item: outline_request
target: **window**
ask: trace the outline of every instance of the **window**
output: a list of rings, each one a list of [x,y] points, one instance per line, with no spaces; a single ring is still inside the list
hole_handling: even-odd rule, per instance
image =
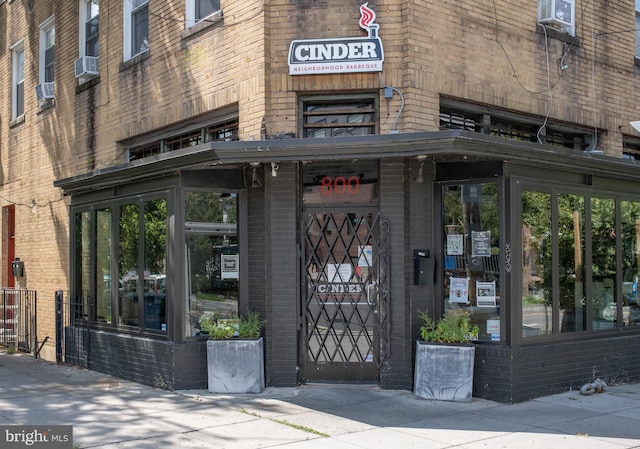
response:
[[[302,138],[315,138],[349,136],[362,136],[376,133],[377,108],[375,98],[355,97],[351,98],[346,97],[342,98],[314,99],[302,99]]]
[[[547,121],[546,126],[541,127],[542,119],[537,123],[533,118],[497,109],[490,109],[484,106],[481,111],[479,106],[468,104],[452,99],[442,99],[440,109],[440,129],[458,129],[516,140],[544,143],[549,145],[586,151],[593,148],[593,129],[588,130],[575,127],[570,127]]]
[[[119,278],[123,284],[119,292],[119,324],[147,329],[166,331],[166,267],[167,201],[162,199],[120,205],[119,218]]]
[[[80,0],[80,56],[92,56],[97,57],[99,54],[99,0]]]
[[[201,21],[207,18],[214,19],[211,15],[220,12],[220,0],[186,0],[186,29]]]
[[[499,219],[500,201],[498,183],[478,183],[476,184],[460,184],[443,186],[442,194],[443,214],[443,246],[445,250],[444,263],[444,303],[445,314],[467,314],[472,323],[479,326],[478,341],[501,341],[500,318],[501,299],[503,294],[500,281],[500,226]]]
[[[43,23],[40,27],[40,64],[39,79],[40,83],[45,83],[54,82],[54,65],[55,35],[55,22],[53,17]]]
[[[635,20],[636,40],[635,57],[640,59],[640,0],[635,0]]]
[[[547,191],[525,188],[521,193],[522,241],[522,337],[528,338],[547,335],[571,334],[583,331],[595,331],[640,325],[640,310],[638,300],[638,264],[640,252],[640,202],[613,199],[596,193],[592,197],[557,191]]]
[[[128,147],[129,161],[167,152],[195,146],[206,142],[223,141],[232,141],[239,140],[238,133],[238,123],[237,118],[229,121],[207,126],[208,127],[197,128],[191,131],[152,141],[139,145]]]
[[[149,21],[148,0],[124,0],[124,59],[127,60],[139,54],[148,50],[149,46],[149,40],[148,29]]]
[[[185,224],[189,285],[188,313],[186,326],[188,334],[195,336],[200,334],[199,318],[205,311],[212,312],[221,317],[230,318],[238,316],[239,280],[239,266],[237,226],[237,194],[222,192],[186,191],[185,196]]]
[[[167,200],[163,198],[142,198],[130,202],[115,204],[89,211],[80,211],[75,214],[75,244],[74,277],[75,295],[89,301],[88,308],[91,320],[103,326],[114,327],[126,327],[128,331],[135,329],[146,332],[167,332],[167,284],[166,280],[167,250]]]
[[[21,41],[12,47],[12,120],[24,115],[24,71],[25,63],[24,42]]]

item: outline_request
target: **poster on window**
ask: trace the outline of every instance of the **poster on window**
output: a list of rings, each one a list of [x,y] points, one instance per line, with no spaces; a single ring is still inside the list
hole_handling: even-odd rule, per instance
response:
[[[336,283],[349,282],[353,274],[352,264],[327,264],[327,272],[328,282],[332,283]]]
[[[491,254],[491,231],[472,231],[471,235],[472,239],[472,257],[489,257]]]
[[[495,281],[491,282],[485,282],[478,281],[476,284],[476,299],[478,307],[496,307],[496,285]]]
[[[373,265],[373,261],[372,252],[373,252],[372,245],[367,245],[363,246],[358,246],[358,267],[370,267]]]
[[[239,279],[239,267],[238,263],[239,259],[237,253],[236,255],[230,254],[221,254],[221,279]]]
[[[447,235],[447,255],[464,255],[464,239],[462,234],[453,234],[451,235]]]
[[[449,302],[454,303],[460,303],[469,304],[468,296],[468,292],[469,278],[460,278],[450,277],[450,289]]]

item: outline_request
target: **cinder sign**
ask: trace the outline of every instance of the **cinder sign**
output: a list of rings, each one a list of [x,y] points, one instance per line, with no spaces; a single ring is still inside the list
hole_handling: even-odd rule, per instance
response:
[[[294,75],[367,72],[381,72],[384,59],[382,43],[378,35],[379,25],[374,23],[376,16],[375,12],[368,7],[368,2],[360,6],[361,17],[359,23],[360,27],[368,33],[368,37],[362,38],[316,39],[291,41],[288,60],[289,64],[289,74]]]

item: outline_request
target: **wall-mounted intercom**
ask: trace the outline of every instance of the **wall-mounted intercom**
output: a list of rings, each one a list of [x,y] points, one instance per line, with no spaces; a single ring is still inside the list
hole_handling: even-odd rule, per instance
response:
[[[429,250],[414,250],[414,285],[430,285],[434,283],[435,273],[435,262],[432,257],[431,259]]]
[[[24,275],[24,263],[18,258],[16,258],[16,259],[12,261],[12,273],[14,277],[23,277]]]

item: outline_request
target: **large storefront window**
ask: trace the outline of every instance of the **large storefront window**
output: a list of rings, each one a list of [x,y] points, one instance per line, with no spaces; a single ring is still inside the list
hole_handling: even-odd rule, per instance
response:
[[[90,267],[91,261],[91,213],[86,211],[75,214],[75,289],[76,301],[89,297],[91,273]],[[83,312],[86,314],[87,310]]]
[[[142,202],[138,201],[75,213],[75,295],[80,295],[88,301],[86,309],[93,321],[105,325],[135,327],[141,330],[166,331],[167,321],[166,314],[167,292],[166,286],[167,234],[167,199],[149,199]],[[115,234],[114,223],[118,228]]]
[[[479,325],[478,341],[500,341],[500,302],[501,296],[500,273],[500,249],[499,240],[500,234],[499,213],[500,201],[497,183],[479,183],[443,186],[444,264],[444,285],[445,313],[464,313],[469,315],[472,322]]]
[[[540,192],[524,191],[522,195],[522,234],[523,256],[522,281],[522,337],[552,334],[552,312],[553,300],[551,279],[552,260],[551,227],[551,194],[546,192]]]
[[[238,316],[238,301],[239,263],[237,229],[237,194],[227,193],[188,191],[185,195],[185,224],[187,259],[188,294],[187,335],[199,336],[199,318],[206,312],[214,313],[224,319]]]
[[[616,273],[615,200],[607,198],[591,198],[591,213],[592,261],[590,265],[592,270],[592,290],[591,317],[592,329],[604,329],[616,327],[617,317],[617,301],[615,285]]]
[[[586,325],[584,301],[585,287],[584,264],[584,197],[567,194],[560,194],[558,198],[558,256],[560,313],[558,315],[560,332],[572,332],[586,330]]]
[[[114,278],[111,271],[112,251],[112,232],[111,225],[112,215],[110,207],[96,211],[96,297],[96,321],[111,324],[112,320],[111,290],[112,284]]]
[[[119,272],[122,286],[119,290],[119,324],[140,327],[147,329],[166,331],[166,303],[167,299],[166,268],[167,201],[163,199],[147,201],[143,203],[124,204],[120,208],[119,223],[120,247],[119,260]],[[140,229],[143,230],[141,239]],[[142,249],[142,260],[140,257]]]
[[[640,315],[638,287],[638,279],[640,263],[640,202],[630,201],[621,201],[622,241],[622,250],[621,254],[623,279],[622,288],[623,302],[623,322],[625,325],[634,326],[640,325]]]
[[[636,325],[640,319],[638,308],[638,263],[640,259],[640,203],[601,196],[596,194],[590,197],[576,194],[525,190],[521,194],[522,216],[522,337],[603,330]]]

